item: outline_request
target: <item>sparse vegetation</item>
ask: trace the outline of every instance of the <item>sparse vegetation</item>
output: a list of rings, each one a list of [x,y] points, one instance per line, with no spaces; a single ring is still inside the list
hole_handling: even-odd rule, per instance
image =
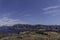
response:
[[[45,25],[26,25],[22,24],[24,25],[18,24],[19,25],[15,25],[11,27],[4,27],[6,28],[2,27],[0,29],[9,29],[11,31],[12,30],[16,30],[19,32],[15,33],[1,33],[0,31],[0,40],[60,40],[60,34],[59,25],[58,27],[56,26],[51,26],[47,25],[49,26]],[[23,32],[18,31],[18,28],[19,30],[22,29],[26,29],[28,31],[23,31]]]
[[[60,40],[60,33],[58,32],[47,31],[43,32],[39,31],[35,31],[31,32],[32,31],[28,31],[26,32],[22,32],[18,34],[0,34],[0,40]]]

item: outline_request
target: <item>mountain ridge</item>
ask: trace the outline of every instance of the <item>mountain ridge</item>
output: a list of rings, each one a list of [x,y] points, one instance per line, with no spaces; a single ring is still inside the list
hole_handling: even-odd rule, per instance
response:
[[[46,31],[51,30],[53,30],[59,32],[60,32],[60,25],[38,25],[40,24],[36,25],[24,24],[16,24],[12,26],[1,26],[0,29],[0,34],[1,32],[5,33],[3,32],[7,33],[14,32],[12,33],[17,33],[27,31],[36,31],[41,29],[42,30],[48,30]]]

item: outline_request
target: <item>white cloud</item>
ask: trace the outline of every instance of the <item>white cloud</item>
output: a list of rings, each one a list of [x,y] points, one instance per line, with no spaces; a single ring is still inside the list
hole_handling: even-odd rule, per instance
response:
[[[44,8],[43,11],[44,11],[43,14],[49,14],[53,16],[57,16],[60,15],[60,8],[59,10],[60,6],[49,6],[51,7]]]
[[[59,6],[52,6],[44,8],[42,9],[44,10],[48,10],[53,9],[60,8],[60,4]]]
[[[19,23],[23,24],[25,23],[19,20],[20,19],[15,19],[4,17],[2,18],[0,18],[0,26],[6,25],[9,26],[16,24],[21,24]]]
[[[51,10],[49,11],[42,12],[45,14],[60,14],[60,10]]]

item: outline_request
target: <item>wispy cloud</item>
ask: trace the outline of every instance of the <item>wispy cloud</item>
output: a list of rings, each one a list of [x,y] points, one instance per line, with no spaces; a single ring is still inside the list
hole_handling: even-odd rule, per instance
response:
[[[55,13],[60,14],[60,10],[51,10],[43,12],[45,14],[57,14]]]
[[[51,14],[53,16],[60,15],[60,8],[59,10],[60,6],[49,6],[51,7],[43,8],[44,13],[43,11],[43,14]]]
[[[42,9],[44,10],[48,10],[53,9],[60,8],[60,4],[59,6],[52,6],[44,8]]]
[[[22,11],[22,12],[16,11],[17,12],[13,11],[13,12],[6,12],[6,13],[1,14],[1,16],[0,16],[0,26],[7,25],[7,26],[10,26],[15,24],[29,24],[27,22],[23,21],[20,18],[18,18],[18,16],[22,18],[22,17],[27,17],[30,16],[30,14],[26,13],[26,11]],[[12,18],[12,16],[17,17],[17,18]],[[17,13],[15,14],[15,13]],[[17,14],[17,15],[16,15]],[[18,19],[17,18],[18,18]]]
[[[18,19],[7,18],[9,17],[2,17],[4,18],[0,18],[0,26],[6,25],[9,26],[16,24],[23,24],[25,23]]]

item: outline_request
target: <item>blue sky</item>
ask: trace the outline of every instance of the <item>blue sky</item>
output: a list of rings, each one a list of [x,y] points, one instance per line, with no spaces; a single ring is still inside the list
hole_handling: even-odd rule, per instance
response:
[[[52,24],[53,25],[54,24],[55,25],[55,24],[60,24],[60,0],[0,0],[0,23],[2,25],[2,24],[7,24],[10,23],[11,24],[13,22],[13,23],[25,23],[25,24],[46,24],[46,25],[51,25]],[[4,21],[5,19],[6,21]],[[14,21],[15,19],[16,21]],[[9,19],[7,20],[7,19]],[[3,20],[2,20],[3,19]],[[13,20],[13,21],[12,20]],[[19,21],[18,20],[19,20]],[[18,21],[18,22],[17,21]]]

